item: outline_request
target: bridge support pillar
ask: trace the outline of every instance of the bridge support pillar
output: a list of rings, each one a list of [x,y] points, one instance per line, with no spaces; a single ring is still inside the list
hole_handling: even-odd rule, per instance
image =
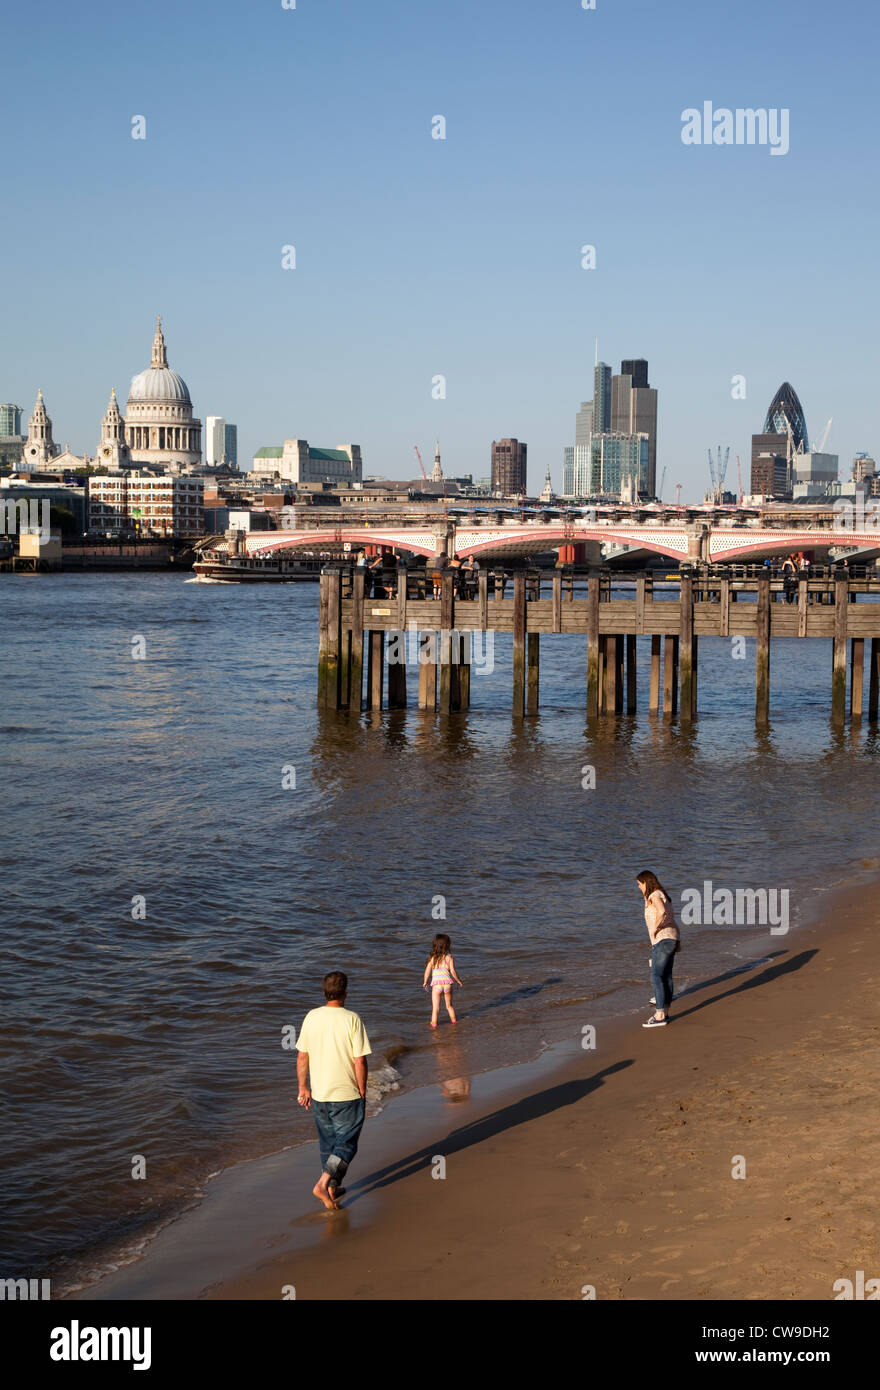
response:
[[[677,709],[678,687],[679,636],[667,635],[664,639],[663,688],[663,715],[674,715]]]
[[[863,638],[851,638],[851,667],[849,711],[851,718],[860,720],[862,715],[863,694],[864,652],[865,642]]]
[[[384,652],[384,630],[370,630],[368,634],[368,674],[367,678],[368,698],[368,704],[371,709],[382,709]]]
[[[598,715],[600,707],[601,673],[601,655],[599,629],[599,575],[590,575],[588,583],[587,626],[587,717],[592,718]]]
[[[771,595],[769,578],[759,578],[757,590],[756,666],[756,721],[765,722],[769,719],[770,671],[770,631],[771,613],[770,609]]]
[[[841,721],[845,718],[846,700],[847,619],[849,602],[847,579],[836,579],[834,593],[835,610],[832,661],[832,720]]]
[[[649,694],[649,713],[655,713],[659,711],[661,664],[661,637],[658,633],[651,636],[651,656]]]
[[[871,638],[869,665],[869,689],[868,716],[870,720],[876,721],[878,717],[878,705],[880,705],[880,638]]]

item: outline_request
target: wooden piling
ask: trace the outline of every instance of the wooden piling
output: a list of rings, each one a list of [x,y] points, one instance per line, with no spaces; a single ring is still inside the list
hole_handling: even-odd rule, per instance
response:
[[[363,567],[356,567],[353,572],[352,581],[352,613],[351,642],[349,666],[349,708],[359,713],[362,707],[364,651],[364,604],[365,572]]]
[[[562,629],[562,574],[558,571],[553,574],[552,583],[552,632],[559,633]]]
[[[587,718],[597,716],[599,712],[600,692],[599,607],[599,575],[590,575],[588,582],[587,621]]]
[[[441,714],[448,714],[452,710],[453,682],[451,664],[452,660],[451,637],[454,620],[454,591],[453,586],[455,575],[454,571],[445,570],[442,575],[441,600],[441,630],[439,636],[438,667],[438,709]]]
[[[628,714],[635,714],[637,710],[637,639],[635,634],[626,634],[626,709]]]
[[[762,577],[757,582],[756,662],[756,720],[763,722],[769,719],[770,673],[770,631],[771,615],[770,608],[771,594],[769,578]]]
[[[871,639],[869,679],[869,695],[868,716],[870,720],[877,721],[878,717],[878,705],[880,705],[880,638],[875,637]]]
[[[419,708],[426,709],[433,713],[436,707],[437,683],[437,649],[438,635],[434,632],[421,632],[419,638],[419,693],[418,698]]]
[[[373,709],[381,709],[383,693],[384,641],[385,634],[383,630],[370,630],[367,637],[368,647],[368,673],[367,682],[369,707]]]
[[[682,571],[680,582],[680,713],[683,722],[688,722],[693,718],[694,706],[693,673],[694,613],[693,580],[690,572]]]
[[[536,632],[529,632],[527,636],[527,656],[526,709],[527,715],[537,715],[539,706],[540,635]]]
[[[851,668],[849,709],[851,718],[861,719],[863,702],[864,647],[865,643],[864,638],[855,638],[851,638]]]
[[[398,629],[397,633],[391,635],[398,638],[393,647],[389,641],[388,676],[388,709],[394,709],[406,708],[407,702],[406,679],[406,634],[405,629]],[[395,659],[391,660],[392,654]]]
[[[470,708],[471,663],[472,655],[472,633],[468,631],[460,634],[460,641],[462,645],[461,658],[458,667],[458,708],[465,710]]]
[[[604,656],[604,691],[603,708],[606,713],[616,712],[618,697],[618,650],[619,638],[613,634],[607,634],[604,640],[605,647]]]
[[[651,636],[651,655],[649,697],[649,713],[657,713],[659,709],[661,674],[661,637],[658,633]]]
[[[832,720],[842,721],[845,715],[846,697],[847,622],[849,602],[847,578],[836,578],[834,590],[835,613],[834,618],[834,631],[832,655]]]
[[[679,636],[667,635],[664,640],[663,683],[663,715],[675,715],[677,707],[678,689]]]
[[[526,578],[524,570],[516,570],[514,574],[513,595],[513,713],[515,718],[522,718],[525,713],[526,681],[526,654],[525,650],[526,626]]]
[[[336,569],[321,573],[319,584],[319,644],[318,667],[318,699],[319,707],[338,710],[340,702],[341,581],[340,571]]]

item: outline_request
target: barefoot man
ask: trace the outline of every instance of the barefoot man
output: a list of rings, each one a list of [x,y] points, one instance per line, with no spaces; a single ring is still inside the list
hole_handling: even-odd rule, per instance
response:
[[[298,1103],[307,1110],[312,1108],[317,1128],[323,1173],[312,1191],[327,1209],[336,1209],[344,1189],[339,1185],[356,1153],[364,1118],[368,1065],[366,1059],[371,1050],[366,1031],[359,1016],[345,1008],[348,979],[342,971],[333,971],[323,978],[323,987],[326,1004],[309,1012],[304,1019],[297,1043]]]

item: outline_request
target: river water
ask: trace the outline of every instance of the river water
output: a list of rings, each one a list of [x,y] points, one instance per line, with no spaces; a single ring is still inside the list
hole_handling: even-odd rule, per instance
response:
[[[136,1252],[158,1227],[197,1197],[207,1176],[234,1162],[313,1138],[312,1123],[296,1106],[295,1058],[284,1032],[321,1000],[320,977],[334,967],[350,974],[349,1005],[363,1015],[373,1046],[372,1106],[394,1103],[395,1090],[440,1081],[450,1096],[464,1094],[471,1074],[528,1058],[612,1014],[647,1010],[647,938],[634,875],[653,867],[674,897],[704,884],[788,890],[792,928],[818,911],[824,890],[877,873],[877,733],[868,724],[835,732],[830,723],[830,644],[809,640],[773,644],[770,728],[755,729],[753,646],[738,660],[728,639],[700,639],[700,714],[691,732],[642,712],[585,726],[585,641],[558,636],[544,640],[540,715],[517,726],[512,720],[510,639],[496,639],[493,670],[472,677],[472,710],[444,722],[415,710],[320,717],[316,708],[317,585],[202,586],[179,574],[0,576],[0,652],[3,672],[2,1015],[0,1022],[2,1165],[0,1277],[53,1275],[63,1291]],[[783,947],[784,937],[763,929],[685,926],[678,987]],[[465,989],[455,998],[461,1022],[430,1032],[421,972],[434,930],[448,931]],[[647,652],[640,639],[640,708],[647,710]]]

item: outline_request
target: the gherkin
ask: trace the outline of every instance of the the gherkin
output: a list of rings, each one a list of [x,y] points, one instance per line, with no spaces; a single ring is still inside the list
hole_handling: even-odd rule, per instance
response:
[[[764,434],[787,435],[789,425],[792,433],[794,451],[801,449],[808,453],[809,448],[806,424],[803,409],[794,388],[788,382],[784,382],[777,391],[767,411],[764,426]]]

